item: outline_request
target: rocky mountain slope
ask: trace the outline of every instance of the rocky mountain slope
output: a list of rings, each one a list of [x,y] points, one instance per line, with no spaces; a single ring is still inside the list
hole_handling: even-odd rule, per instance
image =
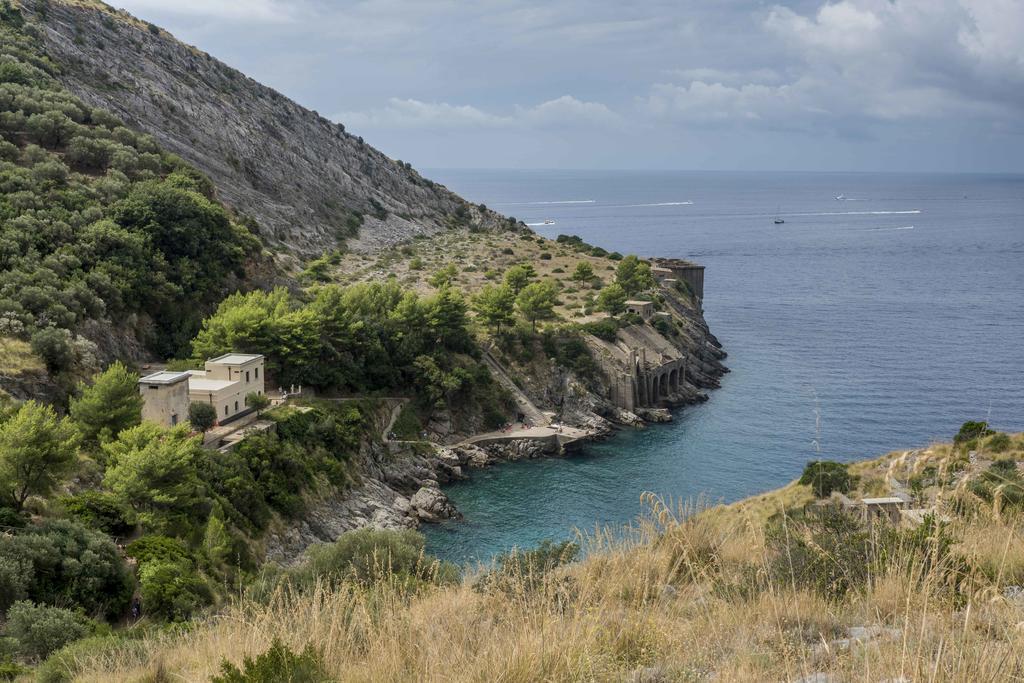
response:
[[[351,249],[369,251],[422,234],[433,234],[455,224],[479,224],[488,229],[505,225],[505,218],[470,204],[443,187],[421,176],[407,164],[393,160],[335,124],[197,49],[181,43],[165,31],[93,0],[22,0],[23,11],[40,23],[46,51],[60,66],[63,85],[85,102],[112,111],[134,129],[152,134],[163,147],[178,154],[210,176],[218,188],[219,196],[237,211],[256,220],[258,233],[270,244],[302,257],[317,256],[346,240]]]

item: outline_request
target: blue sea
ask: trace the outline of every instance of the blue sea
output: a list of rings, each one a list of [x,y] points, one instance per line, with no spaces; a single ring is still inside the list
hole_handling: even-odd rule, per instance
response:
[[[571,538],[576,530],[627,524],[641,512],[640,495],[647,490],[677,500],[731,501],[783,485],[798,476],[807,460],[819,457],[848,461],[949,439],[966,419],[982,419],[1003,430],[1024,431],[1024,176],[912,174],[494,171],[436,171],[428,175],[465,197],[527,222],[541,235],[575,234],[610,251],[693,259],[706,265],[705,319],[728,352],[729,373],[707,403],[678,410],[672,424],[622,433],[573,457],[514,463],[472,473],[472,478],[446,489],[466,519],[425,528],[430,552],[458,563],[482,561],[514,546],[529,547],[546,538]]]

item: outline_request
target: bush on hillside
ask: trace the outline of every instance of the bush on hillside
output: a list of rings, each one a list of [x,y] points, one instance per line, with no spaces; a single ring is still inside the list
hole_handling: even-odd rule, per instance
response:
[[[85,491],[74,495],[62,497],[59,501],[68,517],[88,527],[100,530],[113,537],[129,536],[136,526],[137,520],[134,511],[110,493],[97,491]]]
[[[105,614],[109,619],[121,615],[127,607],[132,591],[132,579],[115,546],[106,536],[69,520],[50,520],[42,524],[28,527],[11,536],[0,534],[0,612],[16,600],[27,599],[39,604],[49,604],[82,609],[87,615]]]
[[[833,491],[841,493],[847,493],[855,487],[857,482],[857,477],[850,475],[846,464],[830,461],[820,461],[814,460],[807,464],[799,481],[801,485],[810,485],[816,497],[825,498],[831,495]]]
[[[143,613],[167,621],[186,621],[203,607],[212,603],[213,595],[209,587],[192,567],[190,563],[154,560],[143,564],[139,571],[139,580]]]
[[[18,601],[9,608],[4,633],[16,641],[19,655],[30,661],[39,661],[58,649],[89,634],[93,627],[92,623],[82,616],[67,609],[34,604],[29,601]]]
[[[307,551],[303,563],[278,574],[269,574],[254,586],[254,597],[267,596],[277,585],[287,585],[299,590],[309,589],[320,583],[335,586],[347,580],[367,587],[379,582],[390,583],[403,590],[413,590],[425,584],[450,584],[458,579],[458,570],[451,564],[434,559],[425,553],[425,542],[422,534],[412,530],[387,530],[365,528],[343,533],[335,543],[311,546]]]
[[[988,423],[984,421],[966,421],[961,427],[959,431],[954,437],[954,444],[961,444],[976,439],[992,435],[995,432],[989,428]]]
[[[570,541],[554,542],[546,538],[537,547],[527,550],[516,549],[494,558],[495,567],[481,576],[473,588],[484,591],[495,589],[504,591],[523,590],[532,590],[541,585],[545,577],[558,568],[578,560],[580,548],[578,544]]]
[[[985,445],[987,449],[995,453],[1001,453],[1005,452],[1011,448],[1012,444],[1011,438],[1007,433],[999,432],[991,436]]]
[[[225,659],[221,662],[220,675],[212,678],[210,683],[325,683],[334,680],[325,673],[320,654],[309,644],[300,654],[296,654],[275,637],[270,647],[263,653],[253,658],[246,656],[241,669]]]

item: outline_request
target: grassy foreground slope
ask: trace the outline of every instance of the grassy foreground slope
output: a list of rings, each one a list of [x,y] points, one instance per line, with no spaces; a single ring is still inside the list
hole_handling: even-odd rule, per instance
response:
[[[186,633],[155,635],[110,648],[83,648],[65,660],[82,680],[207,680],[218,673],[225,659],[235,663],[268,650],[276,637],[297,653],[308,647],[328,680],[364,681],[705,680],[808,680],[930,680],[953,681],[1019,680],[1022,675],[1024,605],[1017,587],[1024,579],[1020,476],[1015,461],[1024,457],[1024,437],[984,436],[966,442],[895,453],[850,467],[857,479],[850,498],[907,485],[922,506],[936,511],[917,527],[865,526],[828,503],[815,505],[811,487],[796,484],[728,506],[711,507],[693,515],[650,498],[650,514],[624,535],[595,534],[583,539],[588,555],[579,563],[561,563],[553,552],[536,562],[508,560],[454,584],[404,581],[383,571],[375,580],[308,581],[295,590],[278,589],[268,600],[240,602]]]

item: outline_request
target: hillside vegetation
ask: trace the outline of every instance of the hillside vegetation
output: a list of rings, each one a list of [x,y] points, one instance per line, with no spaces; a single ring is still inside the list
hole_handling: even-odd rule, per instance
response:
[[[68,92],[58,79],[62,70],[41,51],[38,30],[9,1],[0,5],[0,338],[26,341],[54,374],[74,367],[91,368],[114,355],[111,349],[96,349],[112,327],[163,356],[181,349],[194,334],[204,313],[244,277],[246,263],[259,253],[259,242],[217,201],[212,183],[182,159],[162,149],[152,137],[132,131],[105,109],[90,106]]]
[[[305,671],[306,680],[384,681],[683,680],[759,681],[764,680],[916,680],[950,681],[1017,680],[1024,672],[1024,599],[1024,520],[1016,462],[1024,456],[1024,438],[982,431],[958,436],[957,443],[892,454],[850,467],[843,487],[851,498],[884,485],[911,485],[933,509],[919,524],[894,526],[878,520],[869,526],[826,499],[816,503],[815,486],[798,484],[730,506],[679,510],[649,497],[650,513],[626,533],[581,537],[585,558],[575,563],[576,546],[548,544],[532,552],[511,554],[451,585],[450,571],[416,554],[416,542],[378,533],[343,539],[334,553],[319,553],[306,570],[232,605],[217,617],[185,633],[152,633],[138,639],[93,640],[67,651],[49,663],[88,681],[155,680],[164,675],[191,680],[284,680],[289,672]]]
[[[211,178],[221,196],[230,207],[256,220],[259,236],[274,248],[275,256],[315,257],[344,243],[350,248],[371,251],[421,235],[428,235],[471,224],[489,230],[503,230],[513,224],[492,211],[471,204],[420,174],[407,163],[391,159],[345,129],[199,50],[182,43],[165,31],[95,0],[18,0],[37,24],[42,45],[61,68],[58,78],[73,93],[91,106],[110,110],[136,130],[151,134],[161,146],[183,157]]]

